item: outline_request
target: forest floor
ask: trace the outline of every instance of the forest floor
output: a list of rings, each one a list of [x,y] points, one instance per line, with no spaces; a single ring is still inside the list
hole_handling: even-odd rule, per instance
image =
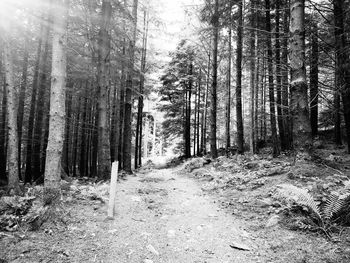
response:
[[[309,189],[314,196],[320,198],[327,192],[341,189],[350,177],[350,157],[341,150],[327,152],[323,151],[325,159],[330,161],[298,168],[292,167],[290,158],[286,157],[275,159],[265,156],[236,156],[232,158],[221,157],[216,161],[206,164],[206,160],[201,158],[193,159],[175,167],[160,167],[148,166],[136,172],[134,176],[128,176],[118,184],[114,220],[106,220],[107,205],[105,201],[108,190],[108,184],[94,184],[90,182],[76,181],[69,183],[63,195],[64,212],[60,216],[60,222],[48,222],[36,231],[29,231],[19,228],[13,232],[0,232],[0,262],[120,262],[143,263],[172,262],[176,263],[267,262],[288,262],[292,263],[315,262],[350,262],[350,229],[344,227],[332,236],[332,242],[320,232],[292,230],[285,225],[281,215],[284,204],[274,197],[277,185],[285,182]]]

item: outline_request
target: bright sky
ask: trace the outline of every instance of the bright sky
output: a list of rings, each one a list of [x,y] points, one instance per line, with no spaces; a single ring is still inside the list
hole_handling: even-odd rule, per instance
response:
[[[190,19],[186,13],[186,9],[188,9],[195,5],[201,4],[203,0],[157,0],[158,6],[158,14],[160,18],[164,24],[164,30],[163,34],[157,36],[155,43],[156,46],[163,51],[169,52],[174,50],[181,39],[189,37],[193,32],[193,28],[189,26]]]

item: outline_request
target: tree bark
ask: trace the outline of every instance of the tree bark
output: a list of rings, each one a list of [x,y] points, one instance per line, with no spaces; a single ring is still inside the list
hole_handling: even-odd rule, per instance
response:
[[[50,106],[50,114],[49,135],[47,151],[45,174],[45,179],[44,200],[46,204],[54,203],[58,201],[60,197],[61,161],[64,137],[65,119],[65,97],[66,75],[66,69],[67,65],[66,54],[67,36],[66,32],[68,9],[68,0],[55,0],[55,5],[60,7],[55,10],[54,17],[54,21],[52,47],[52,66],[51,83]]]
[[[132,21],[132,36],[131,40],[129,44],[129,59],[130,59],[128,67],[128,73],[125,98],[125,104],[124,137],[124,141],[123,139],[124,146],[123,163],[123,167],[126,173],[132,174],[131,156],[131,152],[132,130],[131,126],[132,122],[132,101],[134,68],[135,52],[135,48],[137,28],[137,18],[138,0],[133,0]]]
[[[243,1],[239,1],[238,6],[238,15],[237,38],[237,47],[236,68],[236,72],[237,76],[236,83],[236,108],[237,128],[237,139],[238,153],[243,155],[244,151],[244,128],[243,121],[242,98],[242,67],[243,45]]]
[[[344,0],[333,0],[334,14],[334,21],[335,27],[334,32],[336,40],[336,57],[337,65],[336,70],[338,85],[340,88],[340,92],[342,100],[343,106],[345,124],[346,128],[346,132],[348,147],[348,151],[350,154],[350,71],[348,67],[349,65],[349,55],[346,36],[345,33],[345,17],[344,19],[345,5]]]
[[[288,56],[288,46],[289,24],[289,10],[287,7],[289,4],[289,0],[284,0],[284,7],[285,7],[283,15],[283,30],[284,36],[282,42],[282,52],[281,61],[283,66],[282,71],[282,87],[281,94],[282,112],[283,122],[284,134],[284,138],[281,142],[281,148],[283,151],[291,149],[291,145],[292,141],[290,120],[289,103],[289,79]]]
[[[230,5],[230,11],[229,9],[230,15],[229,13],[230,19],[229,29],[228,39],[229,37],[228,46],[229,50],[228,51],[228,63],[227,74],[226,89],[226,93],[225,118],[226,116],[225,121],[226,127],[225,131],[226,137],[225,135],[226,142],[225,149],[226,147],[226,152],[227,154],[231,145],[231,135],[230,137],[231,131],[231,80],[231,72],[232,52],[232,30],[231,26],[232,20],[232,15],[231,13],[232,5]]]
[[[25,36],[24,50],[23,59],[22,72],[20,88],[19,94],[18,111],[17,121],[18,131],[18,168],[20,179],[22,176],[21,177],[22,152],[22,141],[23,127],[24,107],[24,103],[27,84],[28,66],[29,53],[28,50],[29,41],[28,36]]]
[[[32,88],[29,117],[28,124],[27,142],[26,151],[26,165],[25,178],[24,183],[32,183],[33,178],[32,167],[33,143],[34,121],[36,109],[37,94],[39,83],[39,71],[41,63],[42,55],[41,56],[42,50],[42,43],[45,42],[45,33],[44,16],[42,16],[42,21],[40,29],[40,36],[38,44],[37,53],[37,58],[35,63]]]
[[[257,60],[256,51],[257,48],[256,43],[257,37],[256,30],[252,30],[258,25],[256,25],[255,4],[255,0],[251,0],[251,7],[250,12],[251,18],[250,25],[251,23],[250,44],[250,101],[250,121],[251,125],[250,130],[250,149],[251,153],[255,154],[256,152],[256,145],[255,134],[256,130],[255,125],[255,114],[256,116],[255,107],[255,84],[256,80],[255,76],[256,72],[256,58]]]
[[[313,137],[317,136],[318,132],[318,76],[318,58],[319,54],[318,49],[318,30],[317,21],[313,21],[312,24],[311,38],[311,42],[310,75],[310,116],[312,135]]]
[[[279,133],[280,143],[285,140],[285,129],[283,120],[282,103],[282,71],[281,54],[280,33],[280,1],[276,1],[275,4],[276,15],[275,18],[276,23],[275,36],[275,51],[276,71],[275,69],[276,75],[276,81],[277,101],[277,120]]]
[[[49,88],[49,84],[47,76],[48,73],[49,42],[50,27],[49,23],[44,27],[44,34],[43,38],[44,48],[41,54],[39,69],[38,78],[38,92],[36,100],[36,108],[34,120],[33,139],[32,164],[32,168],[33,180],[42,183],[43,181],[41,170],[41,147],[42,149],[41,139],[44,135],[43,132],[44,123],[43,123],[45,111],[45,107],[47,99],[46,93]],[[47,23],[51,18],[51,13],[47,17]]]
[[[217,85],[218,63],[218,52],[219,30],[219,5],[218,0],[215,0],[215,10],[212,18],[213,30],[213,62],[212,67],[213,73],[212,71],[213,76],[211,88],[210,93],[210,103],[211,101],[210,108],[210,153],[212,158],[218,158],[217,147],[217,137],[216,132],[217,134]]]
[[[97,82],[99,90],[98,111],[98,152],[97,156],[98,160],[97,171],[97,176],[101,179],[108,179],[110,176],[111,165],[110,156],[109,120],[108,109],[109,100],[108,96],[109,90],[109,72],[110,36],[108,32],[110,26],[112,13],[112,6],[110,0],[103,0],[100,22],[101,22],[100,27],[98,45],[98,71]]]
[[[312,147],[311,128],[309,117],[309,112],[307,96],[307,88],[305,62],[305,35],[304,22],[305,18],[304,9],[304,0],[292,0],[290,7],[291,16],[290,27],[290,37],[289,41],[290,49],[289,57],[291,72],[291,81],[290,85],[291,97],[290,107],[291,111],[293,132],[293,147],[296,153],[307,151]]]
[[[7,99],[7,106],[6,108],[7,112],[8,148],[7,156],[8,178],[8,190],[13,194],[20,194],[19,180],[18,159],[18,129],[17,125],[18,107],[18,89],[15,84],[14,77],[14,70],[12,49],[13,43],[13,39],[11,33],[11,28],[10,21],[6,20],[5,27],[8,31],[5,36],[4,43],[4,57],[5,79],[5,87]]]
[[[0,108],[1,112],[0,116],[1,120],[0,131],[0,178],[1,182],[0,183],[4,185],[8,183],[8,179],[6,173],[7,159],[6,140],[7,136],[6,119],[6,111],[7,113],[6,107],[7,101],[6,88],[5,67],[4,65],[3,42],[1,42],[1,46],[2,46],[0,53],[1,61],[0,70],[1,76],[0,74],[1,96],[2,94],[1,101],[1,106]]]
[[[279,141],[278,143],[277,133],[276,122],[275,99],[274,82],[273,77],[273,58],[271,34],[271,30],[270,5],[270,0],[265,0],[266,18],[266,30],[268,34],[267,39],[267,58],[268,70],[269,92],[269,105],[270,115],[271,135],[273,152],[273,156],[276,157],[280,154]]]

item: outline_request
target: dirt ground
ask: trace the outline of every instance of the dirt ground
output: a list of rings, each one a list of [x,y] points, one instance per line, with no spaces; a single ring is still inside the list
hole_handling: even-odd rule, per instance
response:
[[[219,179],[213,177],[200,176],[195,170],[185,172],[182,166],[173,168],[140,170],[135,176],[129,176],[118,184],[116,203],[116,214],[114,220],[106,220],[106,204],[98,200],[87,200],[65,196],[66,218],[64,224],[43,226],[39,231],[0,232],[0,262],[102,262],[185,263],[196,262],[200,263],[283,262],[299,263],[306,262],[350,262],[350,249],[347,228],[342,233],[341,239],[336,242],[327,240],[322,234],[289,230],[276,222],[276,206],[268,200],[273,185],[288,179],[286,174],[268,175],[245,181],[238,178],[232,187],[221,187]],[[211,165],[208,169],[214,174],[221,169]]]

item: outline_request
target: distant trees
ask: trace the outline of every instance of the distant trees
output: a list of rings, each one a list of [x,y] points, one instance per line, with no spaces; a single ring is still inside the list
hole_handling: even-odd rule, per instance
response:
[[[202,23],[194,60],[200,60],[211,65],[209,100],[202,96],[192,99],[191,106],[201,105],[204,113],[209,110],[210,114],[209,118],[203,113],[201,120],[202,130],[202,149],[206,148],[206,137],[210,138],[210,154],[215,158],[215,148],[219,149],[220,155],[225,147],[226,154],[230,149],[231,137],[235,138],[235,142],[232,146],[241,154],[249,147],[245,142],[250,142],[251,152],[256,153],[265,145],[271,146],[275,157],[282,151],[293,150],[297,152],[312,149],[313,140],[326,135],[324,130],[334,129],[337,143],[341,143],[342,130],[349,131],[347,118],[349,110],[347,84],[348,73],[346,67],[348,63],[346,22],[348,5],[345,1],[338,1],[318,3],[312,2],[305,12],[305,1],[300,0],[296,1],[224,1],[206,0],[204,7],[199,11]],[[232,84],[235,88],[235,99],[233,106],[229,104],[231,88],[230,76],[233,72],[237,75]],[[234,58],[236,62],[234,71],[230,66],[232,45],[236,47]],[[231,107],[236,107],[236,113],[233,117],[230,113]],[[207,120],[211,126],[208,134],[206,130]],[[306,68],[307,61],[310,69],[307,75]],[[212,39],[210,44],[202,39]],[[230,122],[237,124],[231,128]],[[345,126],[341,125],[344,116]],[[329,13],[331,9],[335,10],[333,14]],[[335,68],[330,65],[335,61]],[[342,101],[343,110],[339,109]],[[334,27],[334,35],[330,33]],[[336,88],[332,87],[335,80]],[[249,57],[249,64],[245,61]],[[197,130],[193,130],[195,137]],[[198,120],[193,115],[194,121]]]

